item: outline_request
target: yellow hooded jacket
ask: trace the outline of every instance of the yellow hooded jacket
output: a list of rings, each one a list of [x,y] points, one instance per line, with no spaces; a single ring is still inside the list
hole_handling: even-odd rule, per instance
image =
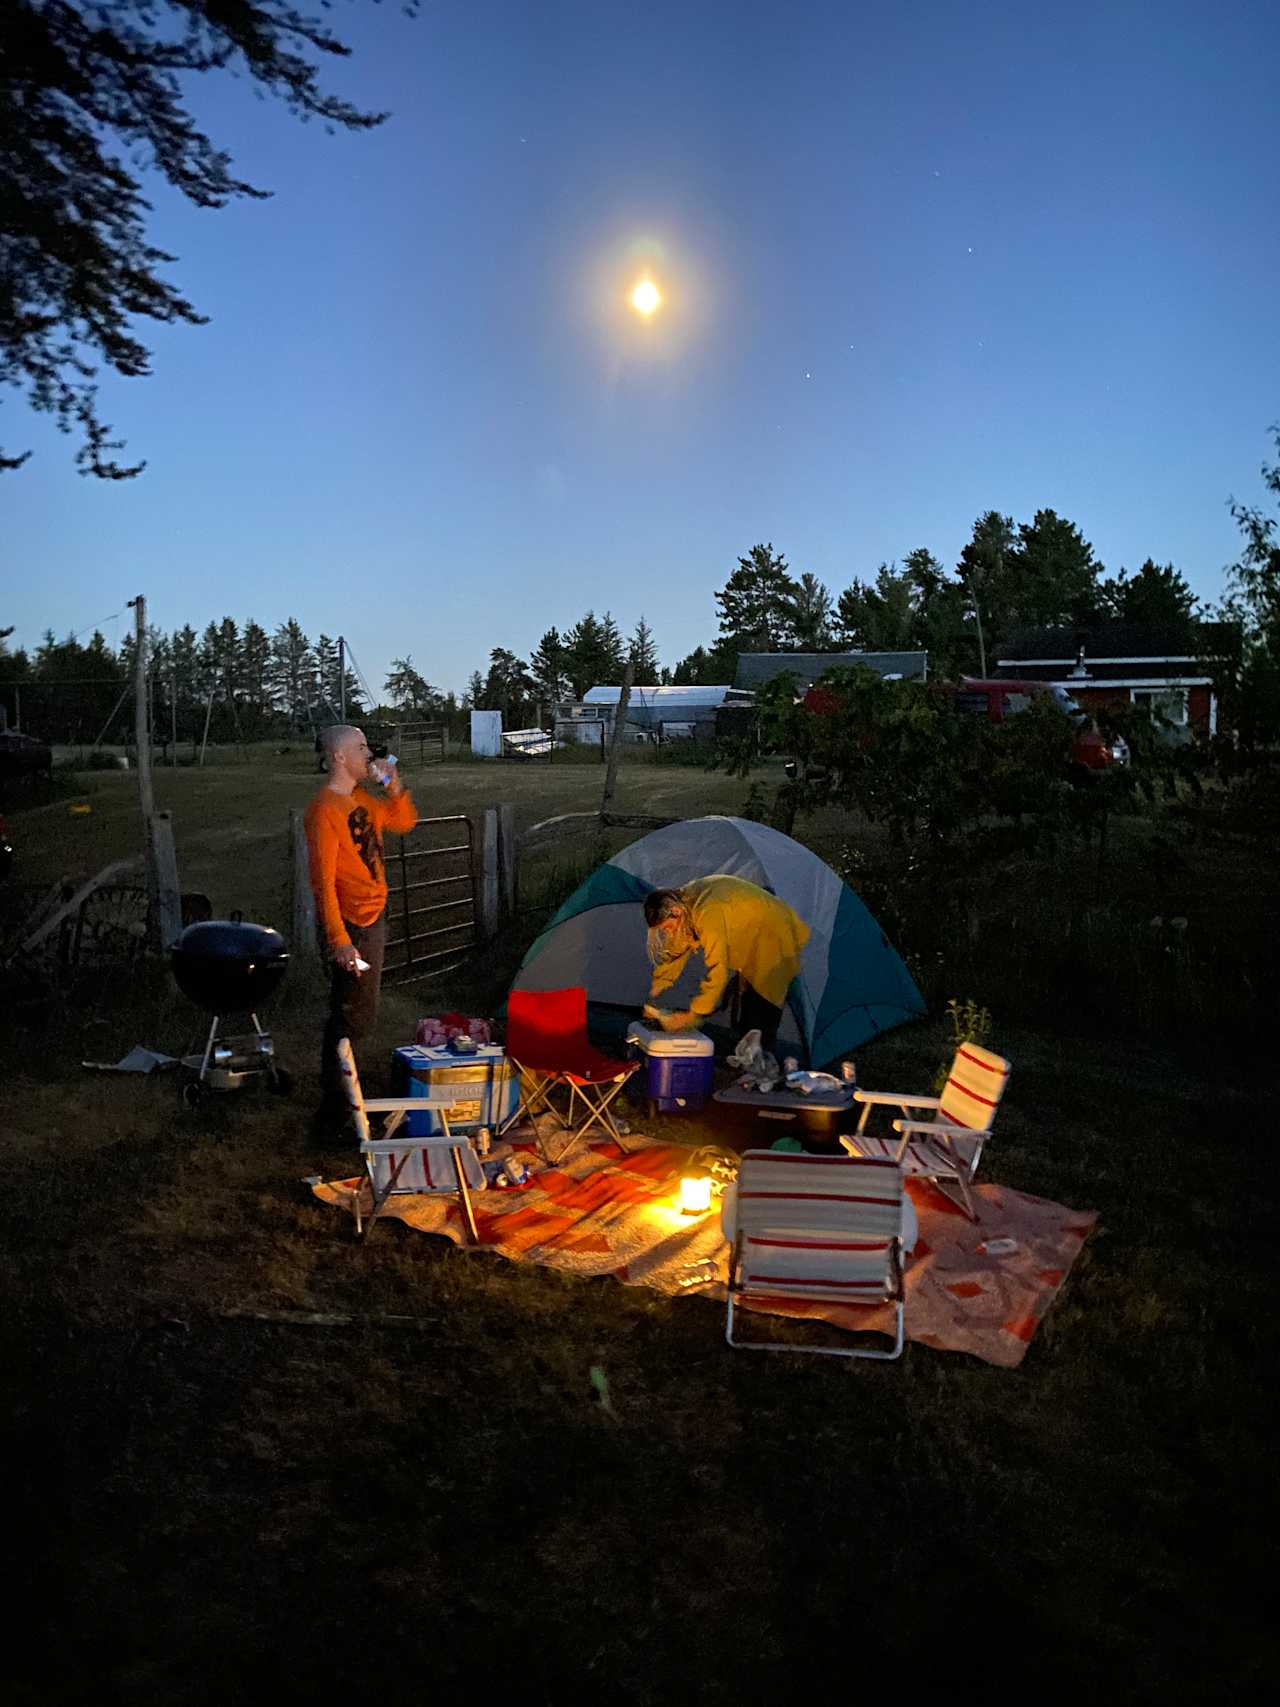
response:
[[[745,879],[725,875],[699,878],[680,887],[698,941],[658,964],[654,973],[649,999],[653,1003],[678,980],[695,948],[702,952],[707,972],[689,1008],[693,1013],[706,1017],[719,1007],[731,977],[737,972],[762,998],[781,1008],[790,984],[799,971],[801,954],[811,930],[785,902]]]

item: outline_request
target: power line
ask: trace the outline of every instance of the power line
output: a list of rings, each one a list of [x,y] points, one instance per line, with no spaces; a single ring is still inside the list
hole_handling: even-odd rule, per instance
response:
[[[69,636],[70,640],[74,641],[79,639],[81,635],[99,629],[107,623],[116,620],[122,615],[124,611],[117,611],[95,623]]]

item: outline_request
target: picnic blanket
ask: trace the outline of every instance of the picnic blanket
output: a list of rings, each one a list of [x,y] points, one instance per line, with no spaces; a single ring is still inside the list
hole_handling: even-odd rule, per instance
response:
[[[528,1187],[472,1193],[480,1245],[515,1261],[529,1261],[587,1276],[605,1276],[672,1295],[689,1292],[724,1300],[730,1255],[717,1209],[695,1218],[680,1213],[677,1184],[691,1153],[686,1149],[632,1136],[625,1156],[611,1141],[577,1145],[561,1166],[544,1165],[532,1144],[515,1146],[532,1171]],[[1098,1217],[989,1182],[975,1187],[980,1221],[975,1225],[929,1183],[912,1179],[907,1186],[919,1216],[919,1238],[906,1266],[905,1337],[938,1350],[966,1352],[999,1367],[1017,1367]],[[380,1215],[467,1245],[461,1210],[455,1196],[402,1195],[391,1198]],[[890,1310],[777,1301],[767,1313],[819,1319],[844,1329],[893,1331]],[[332,1206],[352,1210],[356,1190],[369,1205],[368,1181],[352,1179],[314,1185],[315,1196]],[[993,1253],[985,1248],[996,1240],[1013,1240],[1016,1248]]]

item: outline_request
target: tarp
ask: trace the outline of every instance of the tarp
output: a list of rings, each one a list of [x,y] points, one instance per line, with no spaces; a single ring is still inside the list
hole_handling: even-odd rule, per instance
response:
[[[560,1166],[543,1165],[531,1144],[515,1146],[531,1170],[527,1189],[475,1192],[473,1202],[481,1246],[511,1260],[533,1262],[583,1277],[607,1275],[673,1296],[689,1292],[723,1301],[730,1257],[719,1213],[685,1216],[677,1205],[678,1182],[692,1152],[632,1135],[625,1157],[610,1143],[577,1144]],[[916,1208],[919,1232],[905,1272],[905,1337],[936,1349],[965,1352],[999,1367],[1017,1367],[1098,1217],[988,1182],[975,1186],[981,1222],[974,1224],[927,1182],[912,1179],[906,1186]],[[444,1235],[461,1246],[469,1243],[456,1196],[393,1196],[382,1213],[423,1232]],[[829,1303],[769,1301],[763,1313],[820,1319],[843,1329],[893,1333],[891,1311]],[[349,1211],[359,1190],[366,1215],[371,1207],[366,1179],[312,1184],[317,1199]]]
[[[858,896],[811,850],[768,826],[735,817],[709,816],[663,828],[628,846],[595,871],[562,906],[528,952],[514,983],[516,988],[534,990],[584,985],[590,1003],[639,1010],[646,998],[651,974],[641,902],[655,888],[678,887],[696,877],[726,874],[744,878],[784,899],[811,928],[799,975],[792,984],[779,1036],[782,1043],[799,1045],[817,1066],[849,1053],[875,1035],[925,1013],[924,1001],[903,961]],[[702,973],[696,954],[676,990]],[[667,1005],[680,1006],[672,992]]]

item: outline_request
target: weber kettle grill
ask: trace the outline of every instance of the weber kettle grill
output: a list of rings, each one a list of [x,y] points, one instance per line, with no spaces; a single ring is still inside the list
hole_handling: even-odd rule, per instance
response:
[[[183,1057],[182,1064],[189,1074],[181,1093],[188,1106],[197,1106],[206,1093],[238,1090],[263,1080],[277,1094],[287,1094],[292,1087],[291,1075],[276,1063],[272,1038],[259,1023],[258,1012],[276,990],[288,968],[289,955],[283,937],[273,929],[246,922],[237,913],[227,920],[209,920],[186,927],[171,951],[171,966],[178,986],[188,998],[213,1016],[202,1053]],[[220,1028],[227,1017],[247,1014],[252,1025],[252,1033],[224,1034]]]

